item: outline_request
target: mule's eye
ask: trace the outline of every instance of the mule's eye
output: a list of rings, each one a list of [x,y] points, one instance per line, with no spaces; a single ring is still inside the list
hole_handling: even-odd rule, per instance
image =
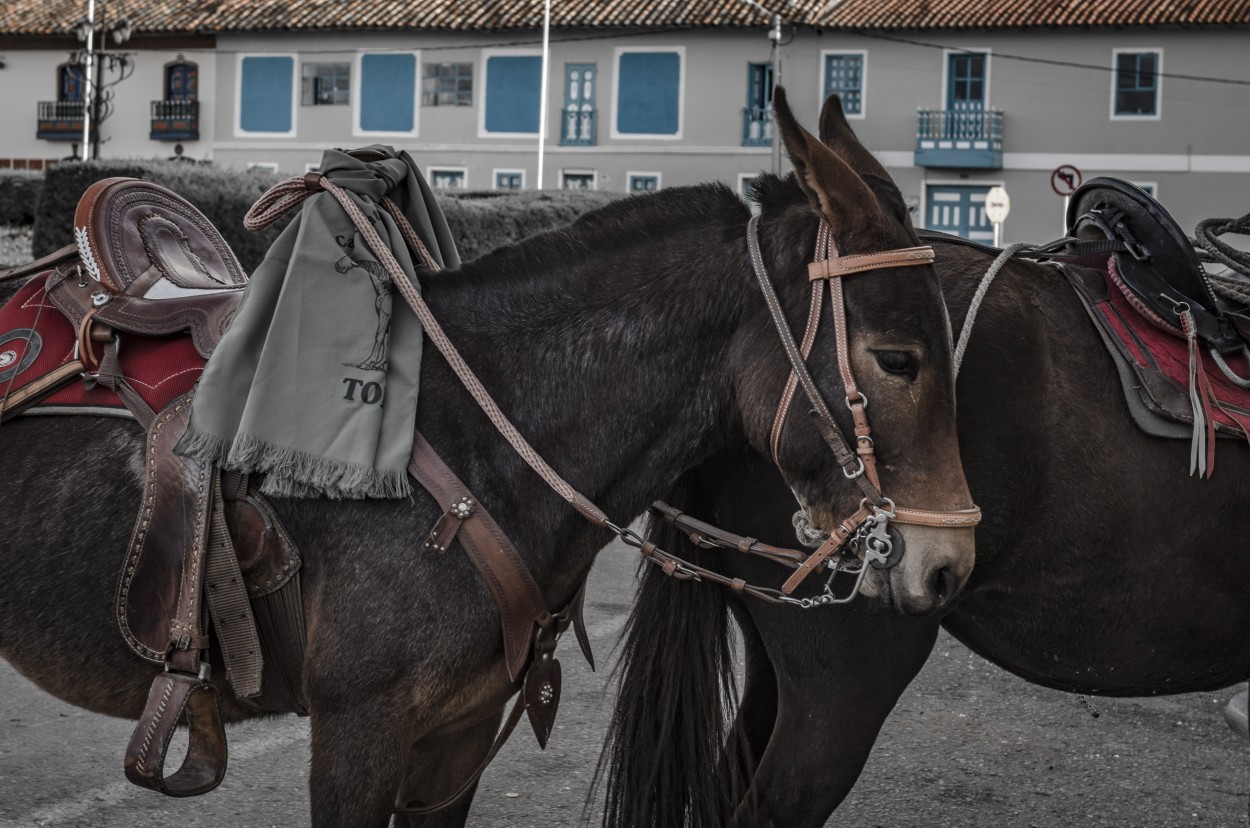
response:
[[[919,363],[917,356],[910,351],[888,350],[874,350],[873,353],[878,363],[883,370],[889,373],[904,376],[915,380],[918,373]]]

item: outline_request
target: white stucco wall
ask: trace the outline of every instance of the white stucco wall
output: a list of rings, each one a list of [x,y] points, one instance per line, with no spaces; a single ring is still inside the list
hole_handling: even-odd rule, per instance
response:
[[[182,141],[185,156],[197,159],[211,158],[215,107],[218,98],[216,86],[216,53],[209,51],[131,50],[134,74],[112,89],[114,110],[102,126],[101,157],[167,157],[173,155],[173,142],[149,140],[151,102],[163,96],[163,66],[181,56],[199,65],[200,137],[199,141]],[[56,101],[58,89],[57,67],[68,60],[68,52],[63,50],[23,50],[5,50],[3,57],[5,67],[0,70],[0,110],[7,114],[0,121],[0,159],[60,159],[72,153],[72,142],[41,140],[36,137],[38,101]]]

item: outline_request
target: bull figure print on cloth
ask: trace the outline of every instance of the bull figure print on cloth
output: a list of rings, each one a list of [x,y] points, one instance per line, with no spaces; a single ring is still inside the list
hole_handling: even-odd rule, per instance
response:
[[[358,269],[365,272],[375,293],[374,305],[378,321],[372,350],[366,358],[359,362],[344,362],[345,367],[353,367],[368,371],[386,371],[388,364],[388,349],[392,303],[392,279],[381,264],[372,260],[356,260],[345,254],[335,265],[337,273],[350,275],[352,270]]]

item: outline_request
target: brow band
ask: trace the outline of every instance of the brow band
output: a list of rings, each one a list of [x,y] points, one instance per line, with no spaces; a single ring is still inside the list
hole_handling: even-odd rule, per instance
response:
[[[935,256],[933,249],[929,245],[893,250],[879,253],[836,256],[809,264],[809,281],[840,277],[882,268],[925,265],[933,263]]]

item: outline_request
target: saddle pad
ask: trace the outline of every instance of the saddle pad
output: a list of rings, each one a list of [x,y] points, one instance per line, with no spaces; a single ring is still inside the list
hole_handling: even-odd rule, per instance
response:
[[[1189,396],[1189,354],[1186,340],[1163,327],[1138,309],[1127,288],[1118,276],[1114,259],[1109,259],[1103,269],[1065,267],[1064,272],[1100,330],[1104,342],[1117,362],[1130,367],[1133,381],[1124,383],[1130,407],[1139,426],[1149,434],[1190,439],[1190,428],[1163,428],[1143,420],[1142,413],[1189,425],[1193,424],[1193,411]],[[1218,404],[1211,409],[1217,433],[1232,437],[1246,437],[1245,426],[1250,424],[1250,390],[1239,388],[1227,379],[1206,350],[1202,348],[1200,357]],[[1250,364],[1242,354],[1231,354],[1224,357],[1230,368],[1241,376],[1250,376]]]
[[[72,325],[47,297],[44,284],[50,272],[31,279],[0,310],[0,397],[8,396],[74,360],[76,336]],[[169,402],[192,388],[198,380],[205,362],[188,336],[151,337],[123,335],[118,354],[124,375],[146,403],[155,411],[163,410]],[[125,406],[115,392],[100,385],[73,378],[22,412],[29,414],[117,413],[124,416]]]

